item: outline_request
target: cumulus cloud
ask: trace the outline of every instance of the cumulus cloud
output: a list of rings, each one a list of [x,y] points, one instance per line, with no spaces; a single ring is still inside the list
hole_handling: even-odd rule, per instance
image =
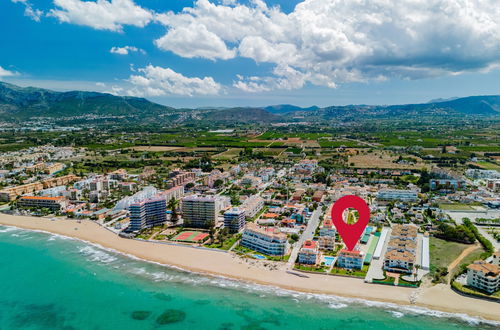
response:
[[[41,16],[43,15],[43,11],[35,8],[33,6],[28,0],[10,0],[14,3],[19,3],[23,4],[25,8],[24,13],[24,15],[28,17],[37,22],[40,22]]]
[[[14,71],[10,71],[6,69],[4,69],[1,65],[0,68],[0,78],[14,76],[16,76],[20,74]]]
[[[213,60],[234,58],[238,56],[252,59],[257,63],[271,63],[275,68],[266,76],[238,77],[233,86],[249,92],[301,88],[305,83],[333,88],[342,83],[395,78],[406,79],[416,79],[462,73],[470,71],[487,71],[500,65],[500,7],[497,0],[401,0],[397,2],[390,0],[306,0],[298,4],[292,13],[286,14],[277,7],[269,7],[263,0],[253,0],[248,4],[242,4],[235,1],[219,1],[199,0],[179,13],[168,12],[157,16],[157,20],[167,27],[166,34],[155,42],[158,47],[184,57],[199,57]]]
[[[48,15],[55,17],[61,22],[82,25],[91,27],[95,29],[121,32],[124,25],[130,25],[139,27],[143,27],[149,23],[153,18],[153,13],[149,10],[143,8],[137,5],[131,0],[102,0],[92,1],[70,0],[54,0],[54,4],[59,8],[50,10]]]
[[[146,52],[142,49],[132,46],[125,46],[123,47],[113,47],[110,49],[110,53],[121,55],[127,55],[131,52],[138,52],[142,54],[146,54]]]
[[[132,85],[130,88],[124,87],[117,87],[112,92],[116,94],[135,96],[154,96],[177,95],[187,96],[202,95],[218,95],[221,91],[221,85],[211,77],[197,78],[199,77],[187,77],[170,69],[151,65],[142,68],[136,69],[137,74],[131,75],[127,81]]]

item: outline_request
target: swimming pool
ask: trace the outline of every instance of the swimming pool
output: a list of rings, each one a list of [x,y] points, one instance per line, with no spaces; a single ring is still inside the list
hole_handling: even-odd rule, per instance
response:
[[[335,257],[332,257],[327,256],[323,257],[325,265],[327,266],[331,266],[335,260]]]
[[[261,255],[254,254],[253,257],[256,259],[266,259],[266,257]]]

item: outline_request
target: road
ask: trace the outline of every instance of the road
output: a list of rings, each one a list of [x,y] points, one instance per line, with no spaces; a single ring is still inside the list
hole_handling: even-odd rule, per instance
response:
[[[462,251],[460,255],[451,263],[448,266],[448,274],[447,278],[448,284],[450,281],[450,277],[452,276],[452,272],[461,262],[464,258],[475,250],[481,247],[480,246],[477,242],[475,245],[469,247]]]
[[[314,237],[314,234],[317,227],[319,225],[321,212],[322,212],[319,206],[312,214],[309,220],[305,229],[300,237],[298,242],[296,242],[292,250],[291,255],[287,264],[288,268],[293,268],[296,259],[299,251],[301,247],[305,241]]]

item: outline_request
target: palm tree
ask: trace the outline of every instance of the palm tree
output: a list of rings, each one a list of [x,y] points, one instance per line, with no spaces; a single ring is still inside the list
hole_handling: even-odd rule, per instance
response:
[[[415,283],[417,280],[418,270],[422,267],[418,264],[416,264],[415,267],[414,278]]]
[[[177,208],[180,202],[173,197],[172,197],[167,204],[167,208],[172,210],[172,216],[171,218],[172,222],[177,222],[178,215],[177,212]]]

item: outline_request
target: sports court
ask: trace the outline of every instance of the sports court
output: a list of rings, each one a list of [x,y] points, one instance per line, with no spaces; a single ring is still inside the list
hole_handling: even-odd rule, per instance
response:
[[[171,240],[176,241],[192,243],[199,243],[204,241],[209,235],[210,234],[196,231],[183,231],[177,235]]]

